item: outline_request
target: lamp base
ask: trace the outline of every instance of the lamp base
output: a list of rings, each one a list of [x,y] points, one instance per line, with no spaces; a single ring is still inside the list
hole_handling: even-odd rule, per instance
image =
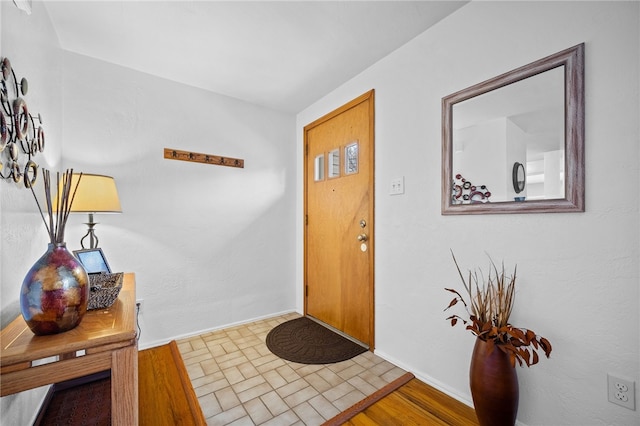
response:
[[[99,241],[95,233],[95,227],[98,223],[94,222],[93,213],[89,213],[89,222],[85,223],[88,227],[87,233],[82,237],[81,242],[81,248],[86,249],[84,241],[88,236],[89,240],[89,248],[94,249],[92,248],[97,248]]]

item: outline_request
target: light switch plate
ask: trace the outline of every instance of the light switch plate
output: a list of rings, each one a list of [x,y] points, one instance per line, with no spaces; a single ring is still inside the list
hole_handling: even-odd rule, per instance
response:
[[[397,195],[404,194],[404,177],[398,177],[400,178],[395,178],[391,179],[390,188],[390,195]]]

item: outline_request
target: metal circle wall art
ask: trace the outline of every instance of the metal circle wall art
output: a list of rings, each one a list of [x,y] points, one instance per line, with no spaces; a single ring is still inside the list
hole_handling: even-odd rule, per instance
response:
[[[34,159],[36,153],[43,152],[45,145],[45,135],[42,125],[42,119],[40,113],[35,116],[31,114],[24,98],[27,94],[29,89],[29,84],[26,78],[18,79],[9,59],[4,57],[0,59],[0,157],[0,178],[18,183],[22,180],[27,188],[35,184],[38,173],[38,166]]]
[[[480,185],[478,186],[474,185],[460,174],[456,174],[453,184],[452,199],[453,204],[485,203],[489,202],[489,200],[491,193],[485,185]]]

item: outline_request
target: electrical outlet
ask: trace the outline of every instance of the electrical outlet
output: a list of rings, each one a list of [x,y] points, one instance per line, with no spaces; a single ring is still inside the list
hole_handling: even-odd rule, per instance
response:
[[[137,313],[142,314],[143,312],[144,300],[142,299],[138,299],[136,302],[137,309]]]
[[[635,382],[616,377],[609,374],[607,375],[608,383],[608,400],[613,403],[635,411]]]

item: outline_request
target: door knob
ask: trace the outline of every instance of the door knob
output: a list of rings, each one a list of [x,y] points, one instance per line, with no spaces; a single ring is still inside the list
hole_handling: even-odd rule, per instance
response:
[[[364,242],[368,240],[368,236],[364,233],[361,234],[357,236],[357,238],[358,241]]]

